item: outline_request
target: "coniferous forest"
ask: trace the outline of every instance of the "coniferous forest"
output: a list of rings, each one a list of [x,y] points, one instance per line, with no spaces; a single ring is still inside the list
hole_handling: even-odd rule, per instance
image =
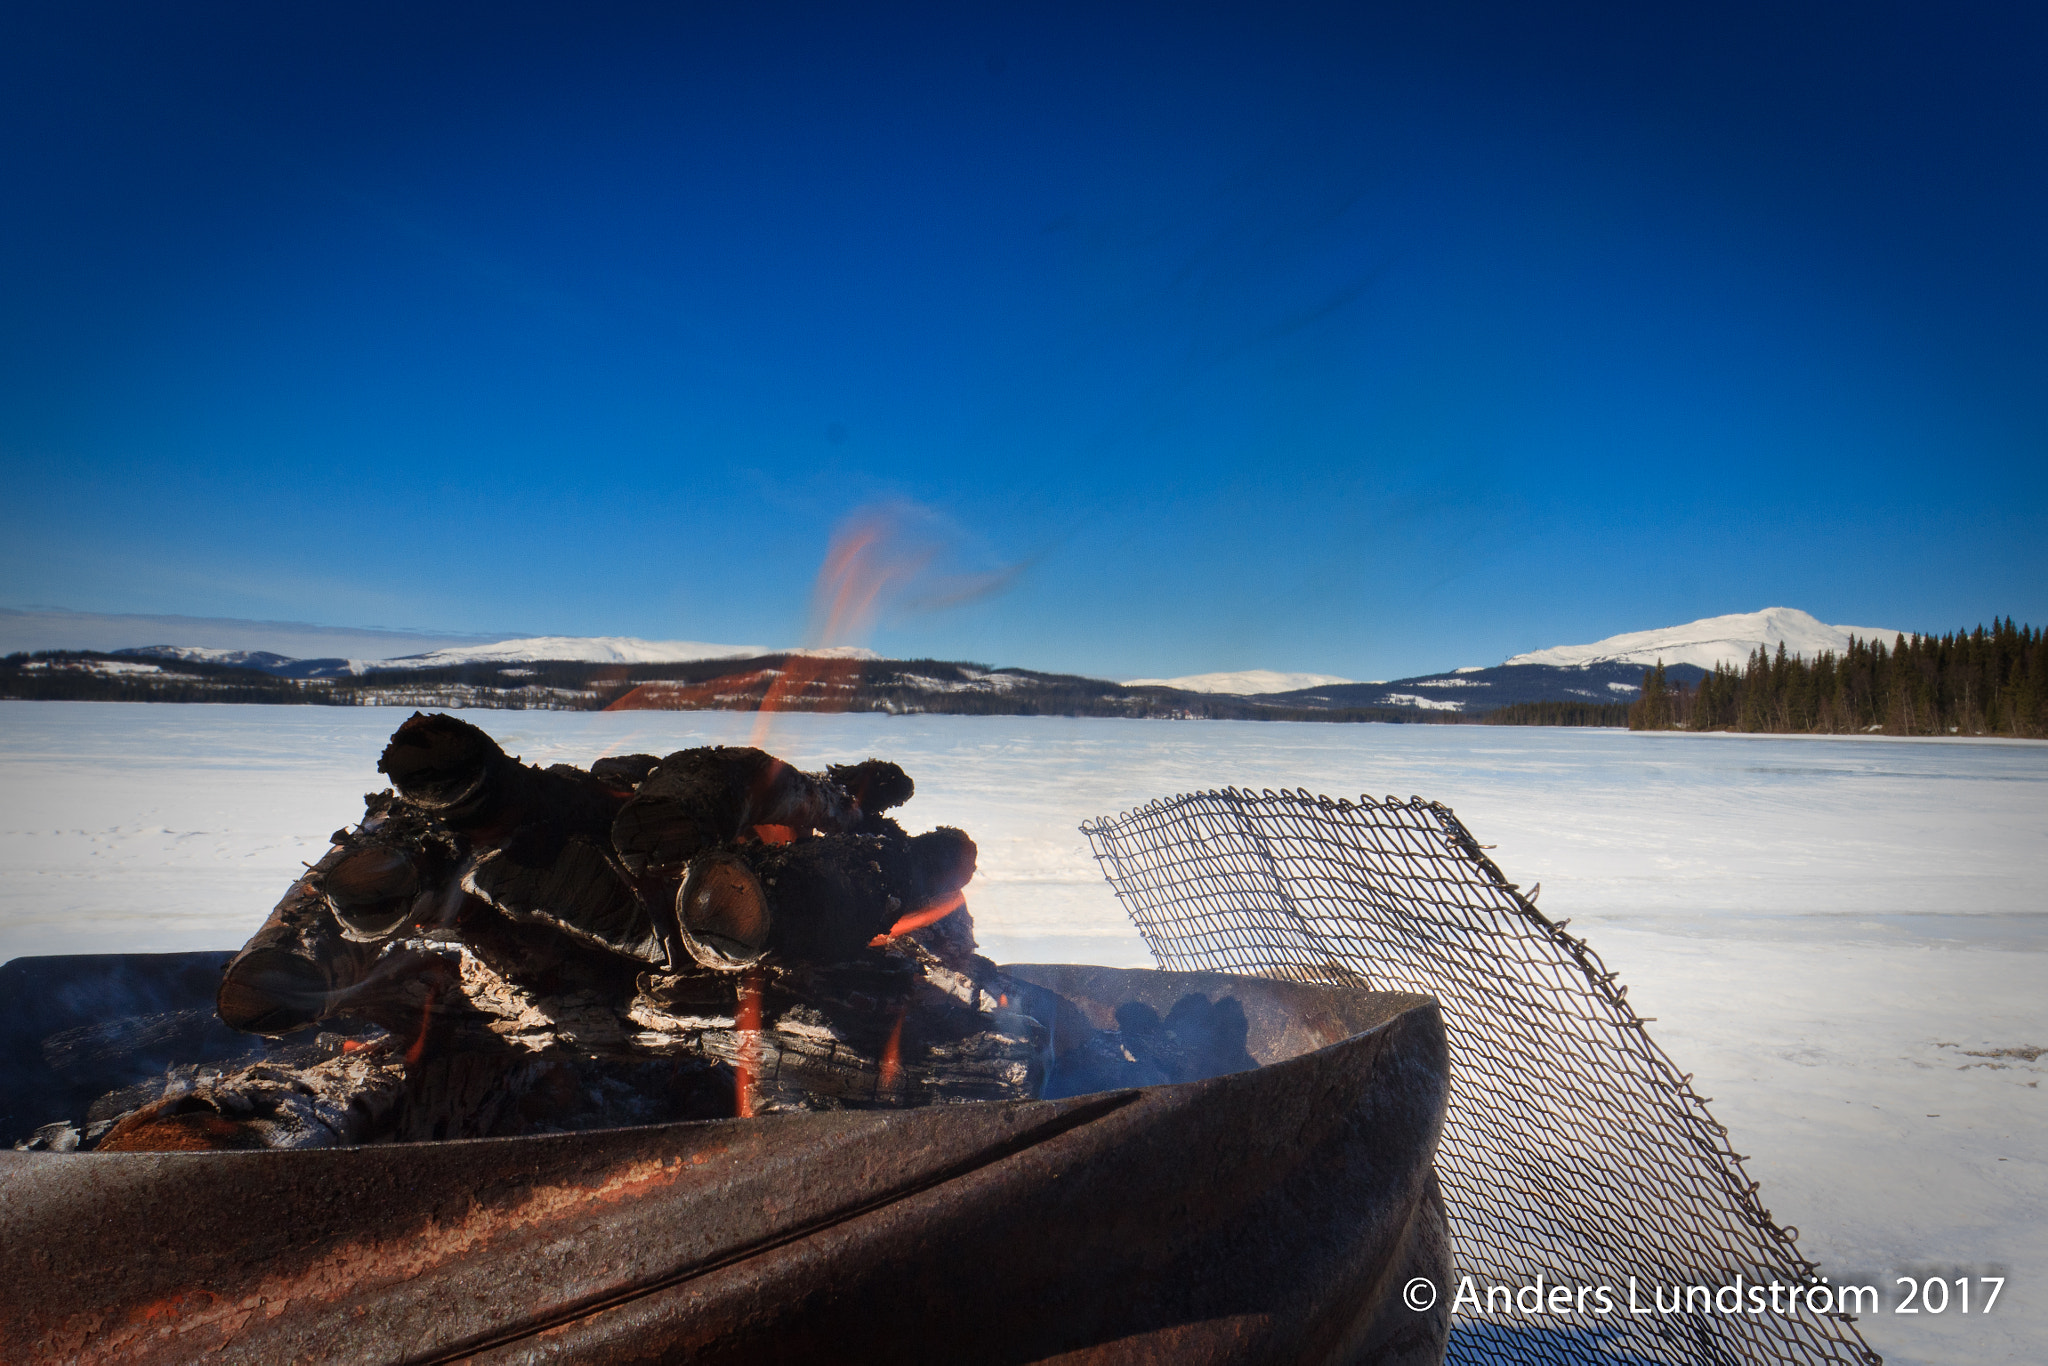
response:
[[[1824,652],[1812,660],[1788,655],[1781,643],[1774,656],[1758,648],[1740,670],[1721,664],[1695,688],[1667,681],[1662,663],[1645,673],[1639,700],[1629,708],[1629,728],[1794,733],[1876,733],[1892,735],[1999,735],[2048,739],[2048,650],[2042,629],[2017,625],[2009,618],[1970,631],[1941,636],[1898,636],[1891,644],[1853,639],[1844,653]]]

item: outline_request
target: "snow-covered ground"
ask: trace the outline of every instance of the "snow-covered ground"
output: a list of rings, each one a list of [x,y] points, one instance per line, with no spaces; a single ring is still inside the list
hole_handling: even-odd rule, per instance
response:
[[[1836,1280],[1893,1287],[1897,1274],[2008,1277],[1992,1316],[1878,1314],[1863,1328],[1892,1363],[2048,1362],[2048,1060],[2006,1052],[2048,1046],[2048,745],[1997,742],[1666,735],[1544,729],[859,715],[778,718],[769,746],[807,767],[879,753],[900,761],[918,781],[906,825],[957,824],[976,835],[982,865],[969,897],[984,946],[997,959],[1148,962],[1075,829],[1081,821],[1195,787],[1302,787],[1335,795],[1421,794],[1448,803],[1552,916],[1568,916],[1631,986],[1630,998],[1728,1126],[1769,1206]],[[374,760],[402,711],[339,708],[0,702],[0,960],[20,954],[235,946],[380,781]],[[470,713],[528,761],[586,763],[599,755],[746,740],[755,718],[734,713]]]

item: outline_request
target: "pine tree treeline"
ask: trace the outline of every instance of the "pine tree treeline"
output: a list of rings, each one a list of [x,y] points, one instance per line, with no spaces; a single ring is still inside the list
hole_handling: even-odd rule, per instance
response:
[[[2016,625],[2010,617],[1984,628],[1942,636],[1897,636],[1892,646],[1852,638],[1843,655],[1828,651],[1811,660],[1789,655],[1781,642],[1774,656],[1759,647],[1740,671],[1721,664],[1695,688],[1668,681],[1661,661],[1644,675],[1640,699],[1629,708],[1629,728],[1795,733],[1964,734],[2048,738],[2048,650],[2042,629]]]
[[[1619,728],[1630,723],[1631,704],[1619,703],[1539,701],[1509,704],[1477,717],[1482,724],[1564,727],[1602,727]]]

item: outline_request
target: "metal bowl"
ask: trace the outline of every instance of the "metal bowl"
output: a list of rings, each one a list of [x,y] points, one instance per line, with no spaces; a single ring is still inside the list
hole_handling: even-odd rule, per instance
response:
[[[1446,1101],[1447,1061],[1441,1019],[1431,998],[1234,976],[1059,965],[1010,966],[1036,995],[1028,1007],[1053,1028],[1056,1079],[1086,1083],[1084,1050],[1131,1011],[1242,1013],[1245,1071],[1029,1102],[772,1116],[531,1137],[303,1151],[65,1154],[0,1150],[0,1360],[284,1362],[588,1361],[793,1362],[1439,1362],[1445,1345],[1446,1309],[1409,1310],[1400,1291],[1415,1276],[1446,1285],[1450,1257],[1431,1163]],[[1,1031],[47,1027],[57,1000],[15,997]],[[36,1084],[20,1066],[4,1079],[18,1089]]]

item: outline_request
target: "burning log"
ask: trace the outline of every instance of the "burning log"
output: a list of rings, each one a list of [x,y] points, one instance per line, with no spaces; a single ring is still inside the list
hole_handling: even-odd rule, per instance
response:
[[[831,769],[825,777],[803,773],[759,749],[716,747],[680,751],[662,760],[619,811],[610,835],[627,870],[635,875],[685,869],[698,854],[717,845],[750,837],[765,826],[782,840],[817,831],[846,834],[874,823],[882,811],[907,801],[915,788],[898,766],[877,760]]]
[[[694,858],[677,895],[678,931],[683,948],[701,966],[728,971],[770,958],[828,963],[855,958],[879,936],[887,937],[904,917],[942,907],[947,915],[959,906],[954,897],[973,875],[977,849],[963,831],[945,828],[912,838],[886,835],[821,836],[780,845],[731,845]]]
[[[319,878],[341,864],[352,851],[338,845],[293,886],[224,972],[217,999],[219,1017],[232,1028],[255,1034],[281,1035],[333,1014],[335,1002],[365,978],[377,952],[349,940],[316,884]]]
[[[908,937],[871,963],[755,968],[741,973],[643,974],[629,1018],[645,1030],[635,1042],[651,1051],[717,1060],[731,1066],[739,1082],[741,1113],[902,1107],[968,1100],[1029,1098],[1041,1087],[1050,1055],[1048,1029],[1012,1002],[1012,983],[984,958],[965,971],[949,968],[927,945]]]
[[[342,856],[318,872],[313,882],[325,897],[346,938],[360,942],[380,941],[408,924],[432,918],[442,908],[440,891],[462,856],[461,843],[424,808],[386,792],[366,797],[366,815],[355,831],[339,830],[332,837]]]
[[[292,1147],[517,1134],[772,1111],[895,1107],[1035,1095],[1044,1078],[1048,1033],[975,946],[963,891],[976,870],[973,839],[949,827],[911,836],[886,815],[915,792],[908,774],[882,759],[807,774],[756,748],[712,748],[599,760],[592,770],[521,765],[478,728],[451,716],[415,714],[399,727],[379,761],[396,789],[367,797],[364,817],[290,891],[224,972],[216,1000],[221,1020],[237,1029],[276,1037],[339,1016],[368,1041],[287,1068],[271,1059],[190,1087],[138,1096],[99,1141],[121,1147]]]
[[[99,1142],[95,1151],[113,1152],[335,1147],[362,1142],[378,1133],[402,1096],[405,1078],[385,1049],[375,1047],[344,1052],[313,1067],[289,1068],[273,1063],[259,1063],[140,1108],[121,1119]]]
[[[379,760],[378,770],[390,776],[399,794],[433,814],[449,830],[486,839],[533,826],[550,834],[603,836],[630,791],[563,764],[546,770],[519,764],[478,727],[444,714],[415,714],[400,726]]]

